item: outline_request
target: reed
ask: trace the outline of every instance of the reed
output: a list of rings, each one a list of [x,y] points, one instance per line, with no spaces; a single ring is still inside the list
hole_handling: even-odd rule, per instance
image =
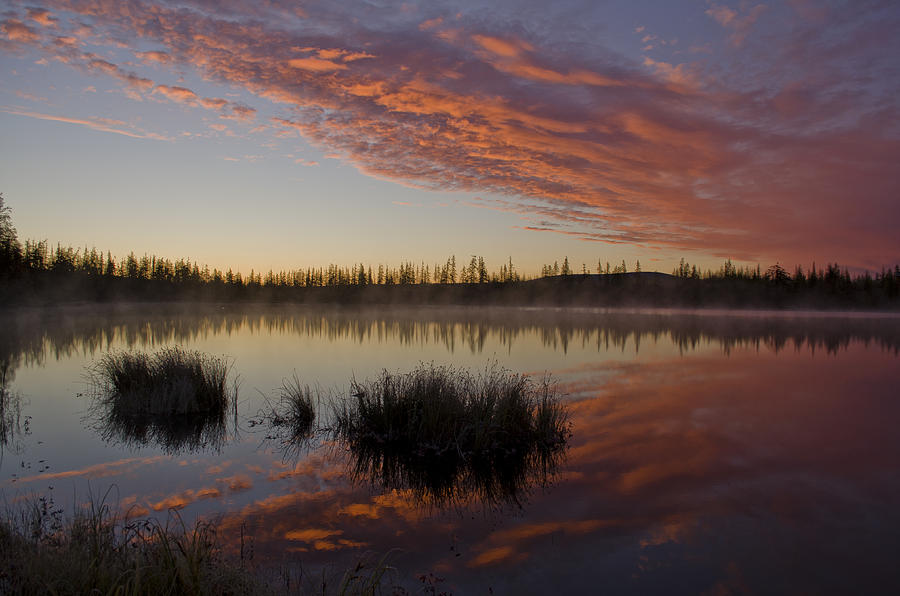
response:
[[[287,440],[298,441],[308,438],[313,434],[316,412],[310,388],[302,385],[297,375],[295,373],[291,378],[284,381],[280,390],[280,398],[278,404],[273,410],[269,418],[270,425],[276,427],[287,428],[289,436]]]
[[[542,483],[553,473],[570,435],[567,413],[559,398],[556,386],[547,379],[536,382],[525,376],[492,367],[477,375],[450,367],[422,364],[410,373],[396,374],[385,371],[376,380],[352,385],[353,397],[335,403],[333,435],[347,445],[353,457],[354,474],[378,481],[386,488],[410,488],[425,502],[442,505],[477,497],[489,505],[511,502],[517,505],[533,484]]]
[[[112,403],[123,415],[165,415],[192,414],[225,411],[229,401],[227,378],[230,366],[225,360],[196,351],[188,351],[178,347],[168,347],[154,354],[125,352],[105,353],[88,374],[101,401]]]
[[[171,347],[152,354],[125,352],[106,353],[88,372],[94,398],[89,414],[95,429],[106,441],[130,446],[156,444],[170,453],[220,448],[226,438],[226,416],[229,404],[236,397],[237,383],[229,387],[227,381],[230,366],[225,360],[200,352]]]

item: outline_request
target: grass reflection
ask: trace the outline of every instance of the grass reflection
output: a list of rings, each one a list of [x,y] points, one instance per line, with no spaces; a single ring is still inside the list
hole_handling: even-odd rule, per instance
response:
[[[307,451],[312,445],[318,430],[315,425],[316,417],[316,408],[310,388],[302,384],[296,373],[291,378],[283,381],[278,402],[266,411],[260,412],[260,419],[250,420],[253,425],[265,422],[269,430],[268,440],[279,440],[284,459],[296,459],[303,451]]]
[[[9,389],[11,374],[7,365],[0,365],[0,462],[7,449],[17,454],[22,448],[21,440],[23,436],[29,434],[30,417],[22,415],[22,395]]]

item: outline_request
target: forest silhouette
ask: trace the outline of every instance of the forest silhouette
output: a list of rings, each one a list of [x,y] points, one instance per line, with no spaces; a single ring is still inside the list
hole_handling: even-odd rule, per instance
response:
[[[323,304],[413,304],[591,306],[607,307],[626,306],[755,308],[896,309],[900,306],[900,265],[854,275],[834,262],[819,268],[813,263],[807,272],[799,265],[790,273],[777,263],[766,269],[736,266],[728,259],[717,271],[703,271],[682,259],[671,274],[643,272],[639,260],[630,271],[624,261],[613,266],[599,258],[594,268],[584,263],[575,271],[567,259],[542,266],[540,276],[531,277],[520,274],[511,258],[491,272],[481,256],[473,255],[467,264],[458,264],[454,254],[441,263],[403,261],[399,266],[355,264],[250,273],[212,268],[186,258],[173,260],[155,255],[117,257],[94,248],[51,245],[45,240],[19,242],[10,211],[0,193],[0,305],[40,305],[75,302],[145,301],[288,302]]]

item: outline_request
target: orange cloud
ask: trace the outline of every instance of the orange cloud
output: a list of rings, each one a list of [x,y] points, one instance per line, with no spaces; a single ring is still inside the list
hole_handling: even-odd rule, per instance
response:
[[[222,118],[238,120],[244,122],[252,121],[256,117],[257,110],[248,106],[232,103],[230,106],[230,113],[220,115]]]
[[[506,563],[516,560],[522,560],[528,556],[523,553],[518,553],[510,546],[499,546],[487,550],[481,553],[468,563],[470,567],[476,567],[487,566],[503,562]]]
[[[8,39],[15,42],[32,43],[39,40],[39,36],[31,27],[16,19],[8,19],[0,23],[0,30],[6,35]]]
[[[247,475],[236,475],[234,476],[218,479],[216,483],[224,484],[231,493],[245,491],[250,489],[254,486],[252,481]]]
[[[46,27],[55,27],[57,23],[57,18],[53,16],[51,12],[48,10],[40,8],[28,8],[27,12],[30,19]]]
[[[483,48],[496,55],[509,58],[517,57],[524,52],[529,52],[534,49],[532,45],[526,42],[519,40],[509,40],[483,35],[473,35],[472,39]]]
[[[160,51],[146,51],[142,52],[136,52],[135,55],[143,61],[149,63],[168,64],[172,62],[172,58],[168,53]]]
[[[337,63],[327,60],[312,57],[292,59],[288,61],[290,67],[308,71],[318,73],[348,69],[345,64]]]
[[[338,514],[347,515],[354,517],[366,517],[372,519],[378,519],[380,509],[377,505],[373,505],[368,503],[354,503],[341,508],[338,512]]]
[[[220,98],[201,98],[200,102],[203,107],[210,109],[221,109],[228,105],[229,102],[227,100]]]
[[[341,530],[334,530],[310,528],[311,529],[296,530],[292,530],[285,533],[285,538],[288,540],[304,542],[315,542],[333,536],[340,535],[344,532]]]
[[[70,478],[74,477],[97,478],[113,476],[131,472],[134,468],[162,462],[168,459],[163,456],[142,458],[130,458],[92,465],[84,468],[52,473],[45,473],[19,478],[17,482],[24,483],[38,480],[43,481],[50,479]]]
[[[152,92],[161,94],[171,100],[179,103],[194,104],[200,99],[192,90],[178,86],[159,85],[158,83]]]
[[[188,489],[176,495],[172,495],[154,503],[150,503],[149,506],[152,510],[157,512],[172,509],[181,509],[195,502],[202,500],[220,498],[222,494],[218,488],[214,487],[208,487],[197,489]]]

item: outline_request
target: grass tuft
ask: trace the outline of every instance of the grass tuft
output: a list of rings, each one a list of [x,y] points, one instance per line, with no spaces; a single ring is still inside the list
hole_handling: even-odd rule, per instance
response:
[[[124,412],[134,415],[160,415],[193,414],[224,410],[228,403],[227,375],[230,367],[225,360],[196,351],[188,351],[178,347],[168,347],[154,354],[123,352],[104,354],[91,372],[91,379],[98,388]]]
[[[310,387],[301,384],[296,372],[290,379],[285,379],[280,390],[279,400],[275,406],[270,406],[268,413],[261,413],[262,420],[266,421],[271,434],[266,438],[279,440],[284,459],[293,459],[299,456],[301,452],[310,448],[314,436],[318,429],[314,425],[316,418],[316,409]]]
[[[295,373],[291,379],[286,379],[281,387],[279,403],[270,416],[270,422],[271,426],[288,428],[290,432],[290,438],[295,441],[310,437],[313,433],[316,414],[311,391],[308,386],[302,386],[298,377]]]
[[[100,433],[106,440],[129,444],[158,443],[171,452],[222,446],[226,432],[226,415],[234,390],[229,390],[227,380],[230,366],[225,360],[199,352],[170,347],[153,354],[124,352],[106,354],[88,371],[95,399],[92,410]]]
[[[410,373],[396,374],[386,371],[376,380],[352,385],[353,396],[335,404],[333,434],[349,446],[356,475],[377,480],[386,488],[411,488],[423,501],[441,506],[478,497],[487,505],[507,503],[521,505],[521,499],[535,483],[545,483],[554,472],[570,435],[567,413],[559,398],[556,386],[546,379],[536,383],[527,377],[492,367],[477,375],[450,367],[422,364]]]

